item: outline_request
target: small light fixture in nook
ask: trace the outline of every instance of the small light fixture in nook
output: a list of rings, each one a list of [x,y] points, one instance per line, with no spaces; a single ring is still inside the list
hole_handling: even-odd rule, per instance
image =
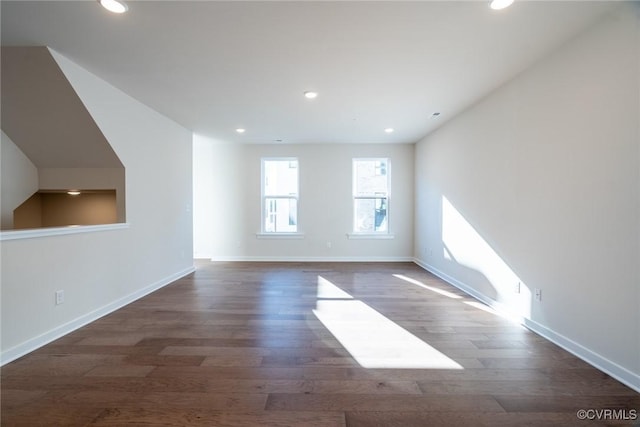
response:
[[[77,190],[71,190],[67,191],[67,194],[73,196],[77,196],[81,194],[81,191]]]
[[[514,0],[491,0],[489,4],[489,7],[494,10],[501,10],[506,8],[513,4]]]
[[[318,92],[312,91],[306,91],[305,93],[304,91],[304,96],[308,99],[314,99],[318,96]]]
[[[101,6],[107,10],[113,13],[120,14],[127,12],[128,8],[127,4],[122,1],[118,0],[98,0]]]

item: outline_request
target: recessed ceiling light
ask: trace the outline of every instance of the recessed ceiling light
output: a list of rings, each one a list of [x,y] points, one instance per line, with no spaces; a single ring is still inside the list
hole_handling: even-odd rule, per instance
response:
[[[106,9],[111,12],[119,14],[126,12],[128,10],[128,6],[123,1],[115,0],[98,0],[101,5]]]
[[[394,129],[392,128],[387,128],[383,130],[387,133],[393,133],[394,131]]]
[[[245,129],[243,128],[237,128],[236,131],[237,133],[241,134],[245,132]]]
[[[81,192],[77,190],[69,190],[71,191],[67,191],[67,194],[72,196],[76,196],[81,194]]]
[[[304,96],[309,99],[313,99],[317,97],[318,95],[318,93],[313,91],[306,91],[305,93],[304,91]]]
[[[504,9],[510,6],[514,1],[515,0],[491,0],[489,4],[490,8],[494,10],[499,10]]]

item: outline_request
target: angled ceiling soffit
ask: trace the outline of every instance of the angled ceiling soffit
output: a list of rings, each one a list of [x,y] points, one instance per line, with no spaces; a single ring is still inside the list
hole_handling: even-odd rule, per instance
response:
[[[52,56],[46,47],[3,47],[1,52],[1,128],[33,163],[38,168],[114,168],[123,167],[122,163]]]

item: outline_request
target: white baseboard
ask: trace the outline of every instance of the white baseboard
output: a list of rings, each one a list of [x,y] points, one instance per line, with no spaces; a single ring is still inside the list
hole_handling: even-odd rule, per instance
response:
[[[267,256],[213,256],[210,261],[218,262],[222,261],[227,262],[414,262],[414,257],[307,257],[285,256],[275,256],[271,257]]]
[[[517,316],[510,312],[506,306],[480,293],[476,290],[462,282],[430,265],[422,260],[414,258],[414,262],[421,267],[448,283],[489,306],[498,312],[512,319],[516,320],[523,326],[559,346],[579,358],[631,388],[640,393],[640,374],[635,373],[627,369],[574,341],[533,320]]]
[[[30,339],[1,353],[0,356],[0,366],[4,365],[37,349],[73,331],[137,300],[195,271],[195,267],[192,266],[155,282],[148,286],[119,299],[68,322]]]
[[[532,331],[554,343],[559,346],[600,370],[640,393],[640,376],[594,352],[578,343],[530,319],[524,319],[523,325]]]

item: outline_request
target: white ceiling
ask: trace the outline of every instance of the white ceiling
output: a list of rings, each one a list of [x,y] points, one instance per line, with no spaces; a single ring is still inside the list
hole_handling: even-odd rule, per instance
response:
[[[103,10],[96,1],[1,1],[2,45],[47,45],[137,99],[197,133],[219,140],[258,143],[281,139],[286,143],[413,143],[539,59],[595,21],[613,5],[608,2],[518,1],[505,11],[490,11],[487,1],[376,1],[221,2],[217,1],[129,1],[129,12],[118,16]],[[319,91],[318,98],[311,101],[302,97],[305,90]],[[442,112],[439,119],[430,119],[432,112]],[[234,131],[239,127],[248,129],[242,136]],[[391,135],[382,131],[389,126],[396,129]]]

